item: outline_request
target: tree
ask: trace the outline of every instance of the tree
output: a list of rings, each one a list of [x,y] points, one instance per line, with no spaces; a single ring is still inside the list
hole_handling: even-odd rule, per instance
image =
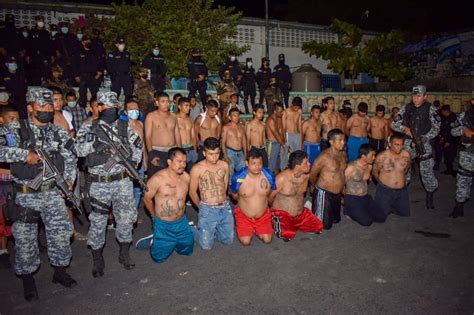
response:
[[[214,7],[213,0],[145,0],[141,5],[137,3],[130,5],[123,2],[119,5],[113,4],[114,17],[101,22],[105,40],[108,50],[113,49],[117,36],[124,36],[127,45],[127,49],[131,52],[132,62],[136,65],[140,64],[144,56],[150,53],[154,44],[159,43],[162,55],[166,58],[167,66],[171,77],[187,76],[186,63],[191,49],[196,48],[202,50],[209,69],[214,70],[218,68],[231,52],[240,55],[248,50],[248,46],[240,47],[226,40],[237,35],[237,21],[240,17],[241,13],[234,13],[234,8],[226,8],[222,6]]]
[[[322,59],[329,60],[328,68],[339,74],[348,74],[351,79],[352,91],[354,91],[354,82],[358,74],[363,72],[393,81],[407,79],[411,74],[411,70],[406,66],[407,62],[401,51],[404,41],[403,33],[397,30],[394,30],[387,34],[379,35],[372,39],[363,42],[363,33],[361,29],[355,25],[336,19],[335,18],[329,27],[340,34],[340,40],[336,43],[319,43],[315,41],[304,43],[302,48],[304,52]]]

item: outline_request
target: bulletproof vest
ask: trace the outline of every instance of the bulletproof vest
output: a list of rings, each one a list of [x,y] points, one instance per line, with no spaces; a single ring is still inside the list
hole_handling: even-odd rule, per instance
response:
[[[43,171],[43,163],[38,163],[35,165],[30,165],[25,163],[22,161],[20,162],[15,162],[10,164],[10,167],[12,175],[21,180],[26,179],[33,179],[39,174]],[[26,120],[20,120],[20,139],[19,148],[26,149],[34,150],[36,147],[36,138],[32,129],[28,121]],[[47,152],[56,167],[61,173],[64,172],[64,159],[60,153],[56,150],[48,150]],[[54,133],[54,142],[60,142],[60,138],[57,129]]]
[[[405,117],[414,133],[418,136],[424,135],[428,133],[431,128],[430,112],[431,104],[426,102],[418,108],[412,103],[406,104],[406,112]]]
[[[104,164],[111,158],[111,154],[108,146],[103,144],[99,139],[101,138],[101,133],[99,130],[99,121],[96,119],[92,121],[92,127],[90,133],[95,139],[93,146],[96,151],[86,156],[86,167],[92,167]],[[118,135],[120,139],[124,144],[128,146],[128,126],[127,122],[121,120],[117,120]]]

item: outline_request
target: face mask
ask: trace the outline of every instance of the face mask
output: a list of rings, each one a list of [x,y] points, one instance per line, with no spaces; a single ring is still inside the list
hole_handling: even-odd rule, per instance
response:
[[[83,37],[83,34],[78,34],[76,35],[78,40],[81,41]]]
[[[53,31],[51,32],[52,36],[54,36],[59,32],[55,31]]]
[[[47,123],[52,121],[53,120],[54,112],[38,111],[37,114],[36,119],[42,123]]]
[[[99,113],[99,118],[109,124],[110,124],[117,120],[118,117],[116,108],[109,108],[104,110]]]
[[[231,56],[230,59],[230,61],[234,62],[236,59],[236,57],[235,56]]]
[[[18,67],[16,63],[8,63],[8,67],[9,71],[13,72],[17,70]]]
[[[251,68],[253,64],[251,63],[253,62],[247,62],[247,67],[250,68]]]
[[[157,56],[160,54],[160,50],[156,49],[153,49],[153,53],[156,57]]]
[[[67,105],[72,108],[74,108],[76,105],[76,101],[70,101],[66,103],[68,104]]]
[[[38,23],[37,21],[37,25],[39,28],[43,28],[44,26],[44,22],[40,21]]]
[[[9,94],[5,92],[0,92],[0,102],[5,103],[7,103],[9,99]]]
[[[284,64],[285,62],[285,60],[283,59],[279,59],[279,64]]]
[[[129,110],[128,113],[128,117],[133,120],[137,120],[139,116],[139,114],[140,114],[138,110]]]
[[[22,34],[26,39],[28,36],[28,32],[22,32]]]
[[[121,52],[123,52],[125,48],[125,45],[124,44],[120,44],[119,46],[118,44],[118,50]]]
[[[63,34],[67,34],[68,32],[68,27],[63,27],[62,26],[61,31]]]

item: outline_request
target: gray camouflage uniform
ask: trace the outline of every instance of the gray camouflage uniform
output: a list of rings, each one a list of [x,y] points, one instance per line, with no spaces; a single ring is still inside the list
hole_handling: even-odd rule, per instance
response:
[[[133,183],[130,177],[126,177],[120,180],[108,182],[92,182],[90,189],[90,197],[99,201],[102,204],[92,204],[93,209],[98,209],[106,212],[111,204],[116,223],[116,238],[121,243],[129,243],[133,241],[132,237],[133,225],[136,221],[137,217],[137,212],[133,192]],[[94,250],[100,249],[104,246],[105,240],[106,228],[108,216],[93,210],[89,216],[90,224],[87,243]],[[92,126],[92,122],[87,122],[81,126],[76,136],[76,149],[78,157],[85,157],[95,151],[94,146],[94,141],[100,141],[91,134]],[[138,164],[141,160],[142,156],[142,144],[139,137],[131,126],[128,124],[128,140],[132,153],[131,159]],[[116,164],[108,172],[104,164],[96,166],[89,167],[88,172],[93,175],[110,176],[125,172],[125,167],[120,164]],[[117,134],[117,120],[110,126]],[[100,125],[109,125],[103,121],[99,120]],[[117,137],[109,134],[114,140],[118,141]]]
[[[472,181],[474,174],[474,144],[467,141],[463,138],[461,145],[461,150],[459,150],[457,159],[458,161],[458,167],[456,179],[456,201],[460,203],[465,203],[470,197],[471,193]],[[465,113],[461,113],[456,121],[450,133],[454,136],[462,136],[464,131],[465,126],[464,117]]]
[[[424,134],[420,135],[426,154],[423,156],[417,156],[417,153],[414,147],[412,147],[412,140],[408,138],[404,142],[404,148],[409,152],[412,159],[416,158],[420,159],[420,173],[422,182],[424,187],[427,192],[434,192],[438,187],[438,181],[435,176],[433,168],[435,163],[433,157],[431,141],[439,134],[440,128],[440,123],[441,119],[437,110],[432,104],[430,104],[429,113],[429,121],[431,124],[429,131]],[[408,127],[406,124],[406,107],[409,105],[403,105],[391,125],[391,128],[395,131],[403,133],[404,129]],[[407,177],[407,183],[411,180],[410,176],[411,172],[408,172]],[[412,126],[412,128],[416,130],[418,126]]]
[[[60,196],[59,189],[55,187],[43,192],[27,193],[17,192],[15,203],[19,205],[40,212],[42,220],[45,226],[49,259],[52,266],[65,267],[69,265],[72,254],[70,244],[73,228],[72,224],[69,220],[67,210],[64,199]],[[16,255],[15,272],[20,275],[33,273],[40,266],[40,258],[37,239],[38,223],[25,223],[18,221],[13,223],[12,230],[15,241],[15,249]],[[41,128],[34,125],[29,121],[36,140],[36,147],[42,148],[48,152],[52,150],[58,151],[64,159],[64,170],[63,177],[73,184],[76,177],[77,157],[70,151],[65,148],[66,143],[71,140],[67,131],[51,123]],[[19,123],[11,123],[0,129],[0,136],[7,136],[7,144],[0,147],[0,161],[9,163],[25,161],[30,150],[17,147],[20,143]],[[27,186],[32,180],[21,180],[13,176],[14,183]],[[43,186],[50,184],[53,180],[43,182]],[[56,133],[59,137],[55,138]]]

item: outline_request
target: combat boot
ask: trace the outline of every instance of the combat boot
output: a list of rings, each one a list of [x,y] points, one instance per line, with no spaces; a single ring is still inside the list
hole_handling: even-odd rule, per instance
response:
[[[460,202],[456,201],[456,204],[453,211],[449,214],[449,217],[455,218],[459,217],[463,217],[464,215],[464,202]]]
[[[25,300],[29,301],[38,300],[38,294],[34,278],[32,273],[28,274],[21,275],[23,282],[24,296]]]
[[[434,193],[432,192],[427,192],[426,195],[426,209],[434,209],[433,198]]]
[[[77,282],[67,273],[66,272],[66,267],[54,266],[54,270],[55,269],[52,281],[54,284],[58,283],[62,285],[67,288],[71,288],[77,285]]]
[[[101,248],[96,250],[92,250],[93,261],[93,265],[92,274],[94,278],[101,277],[104,275],[104,271],[105,263],[103,257],[103,247]]]
[[[134,268],[135,267],[135,263],[131,260],[129,253],[129,248],[131,244],[132,243],[120,243],[119,242],[120,246],[119,263],[123,265],[126,270],[130,270]]]

